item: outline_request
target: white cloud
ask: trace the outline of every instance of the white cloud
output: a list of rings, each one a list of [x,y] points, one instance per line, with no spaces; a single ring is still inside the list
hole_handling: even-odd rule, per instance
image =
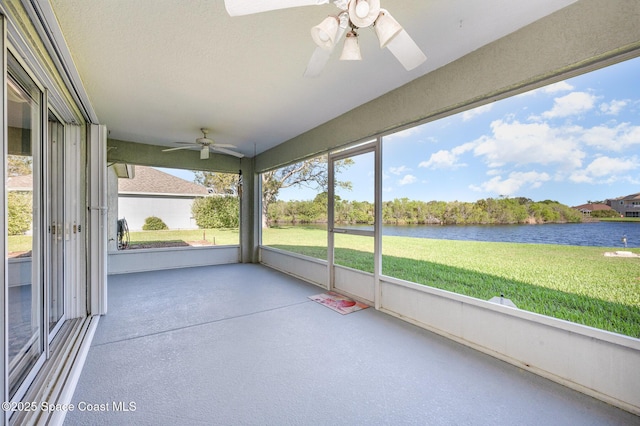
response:
[[[560,82],[556,83],[526,92],[517,96],[525,96],[534,95],[538,93],[550,94],[554,94],[559,92],[563,92],[570,91],[574,89],[574,87],[565,81]]]
[[[490,104],[483,105],[464,112],[463,111],[462,117],[463,121],[467,121],[477,116],[488,112],[491,111],[492,107],[493,107],[493,103],[488,103]]]
[[[580,148],[574,134],[566,128],[553,128],[546,123],[532,123],[524,124],[517,121],[511,122],[505,122],[501,120],[497,120],[491,123],[492,135],[482,137],[476,141],[474,156],[484,157],[485,162],[492,168],[500,167],[508,163],[513,163],[517,165],[532,164],[540,164],[544,165],[557,164],[566,169],[574,169],[582,166],[582,161],[586,154]]]
[[[430,156],[429,160],[420,162],[419,167],[436,169],[441,168],[455,168],[456,166],[457,157],[449,151],[445,150],[440,150]]]
[[[476,142],[469,142],[449,150],[441,150],[431,155],[429,160],[420,162],[418,167],[434,169],[456,169],[467,165],[459,162],[459,157],[463,154],[472,150],[476,146]]]
[[[574,89],[574,87],[565,81],[560,82],[548,85],[540,89],[541,92],[551,94],[564,91],[570,91]]]
[[[542,183],[551,180],[550,176],[546,173],[540,173],[533,171],[529,172],[513,172],[509,174],[508,178],[504,179],[500,176],[496,176],[489,180],[484,182],[479,185],[470,185],[469,188],[476,191],[483,192],[488,192],[508,196],[516,195],[519,190],[523,187],[536,188],[540,187]]]
[[[395,175],[400,175],[411,170],[411,169],[403,165],[402,166],[396,167],[389,167],[389,172]]]
[[[579,140],[588,146],[607,151],[622,152],[631,149],[635,146],[640,146],[640,126],[634,126],[627,123],[622,123],[612,127],[605,125],[601,125],[586,129],[578,128],[575,133],[581,133]]]
[[[594,95],[584,92],[572,92],[572,93],[554,99],[554,104],[551,110],[543,112],[541,117],[549,119],[552,118],[560,118],[585,113],[593,108],[597,99]],[[540,119],[540,117],[532,116],[531,119],[536,120]]]
[[[417,180],[418,179],[414,176],[410,174],[406,174],[402,179],[398,181],[398,184],[402,186],[405,185],[415,183]]]
[[[396,139],[402,139],[417,135],[421,132],[420,126],[415,126],[389,135],[384,137],[385,141],[390,141]]]
[[[621,180],[628,180],[625,175],[640,168],[639,160],[637,157],[629,158],[613,158],[606,156],[601,156],[592,161],[585,169],[574,172],[568,179],[576,183],[612,183]]]
[[[625,100],[613,100],[608,103],[604,103],[600,104],[600,111],[605,114],[610,115],[618,115],[621,110],[629,103]]]

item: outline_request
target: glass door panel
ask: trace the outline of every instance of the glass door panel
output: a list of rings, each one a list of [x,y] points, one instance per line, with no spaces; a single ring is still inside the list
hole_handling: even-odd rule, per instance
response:
[[[7,242],[8,288],[8,331],[9,389],[11,398],[43,354],[43,304],[42,269],[41,190],[40,178],[41,162],[41,93],[25,72],[10,58],[10,74],[7,80],[7,143],[7,178],[6,182],[8,223],[6,232]]]
[[[330,287],[369,302],[374,302],[375,241],[374,237],[375,211],[375,177],[376,143],[372,142],[355,148],[332,154],[330,158],[329,189],[329,251]]]

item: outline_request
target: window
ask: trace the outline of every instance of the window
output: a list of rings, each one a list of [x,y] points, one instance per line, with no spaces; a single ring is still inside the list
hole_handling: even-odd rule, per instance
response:
[[[309,159],[274,170],[262,173],[262,245],[271,247],[325,260],[327,259],[327,233],[326,229],[327,217],[327,156],[321,156]]]
[[[636,260],[604,255],[621,249],[624,235],[630,250],[640,254],[640,227],[637,222],[606,220],[584,222],[578,210],[571,208],[596,200],[605,200],[636,193],[640,166],[640,90],[636,82],[640,69],[640,58],[619,64],[383,137],[383,274],[485,300],[502,295],[512,300],[519,308],[640,338],[640,288],[637,284],[638,266]]]
[[[230,245],[237,245],[239,241],[239,176],[235,174],[155,168],[137,165],[134,169],[133,178],[118,178],[118,214],[119,226],[118,237],[120,249]]]

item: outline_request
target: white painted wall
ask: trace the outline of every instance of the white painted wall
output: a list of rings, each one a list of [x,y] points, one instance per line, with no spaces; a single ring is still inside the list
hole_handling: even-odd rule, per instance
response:
[[[107,272],[109,275],[179,268],[216,265],[232,263],[238,263],[240,259],[240,246],[201,247],[183,247],[125,250],[110,252],[108,256],[108,268]]]
[[[193,197],[179,197],[132,195],[120,194],[118,197],[118,219],[125,218],[130,231],[141,231],[146,217],[155,216],[161,218],[170,230],[179,229],[198,229],[196,222],[191,213],[191,209],[194,199]]]

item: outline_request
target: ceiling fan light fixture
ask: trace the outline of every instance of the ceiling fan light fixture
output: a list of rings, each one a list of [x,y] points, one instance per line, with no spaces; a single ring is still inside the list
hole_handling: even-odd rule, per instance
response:
[[[339,25],[339,19],[335,16],[329,16],[322,21],[323,22],[311,28],[311,36],[315,43],[320,47],[326,50],[332,49],[335,44],[336,37]]]
[[[377,18],[380,12],[380,0],[351,0],[349,4],[349,18],[354,25],[359,28],[364,28],[373,24]]]
[[[362,19],[366,17],[369,14],[370,8],[369,4],[367,0],[356,0],[356,4],[355,8],[356,16],[357,16]]]
[[[385,10],[381,9],[378,17],[375,23],[374,29],[379,40],[380,44],[380,48],[386,47],[403,29],[401,25]]]
[[[200,159],[203,160],[209,159],[209,147],[207,146],[203,146],[200,152]]]
[[[346,36],[343,49],[339,60],[362,60],[361,52],[359,47],[358,40],[358,35],[355,31],[351,31],[346,34]]]

